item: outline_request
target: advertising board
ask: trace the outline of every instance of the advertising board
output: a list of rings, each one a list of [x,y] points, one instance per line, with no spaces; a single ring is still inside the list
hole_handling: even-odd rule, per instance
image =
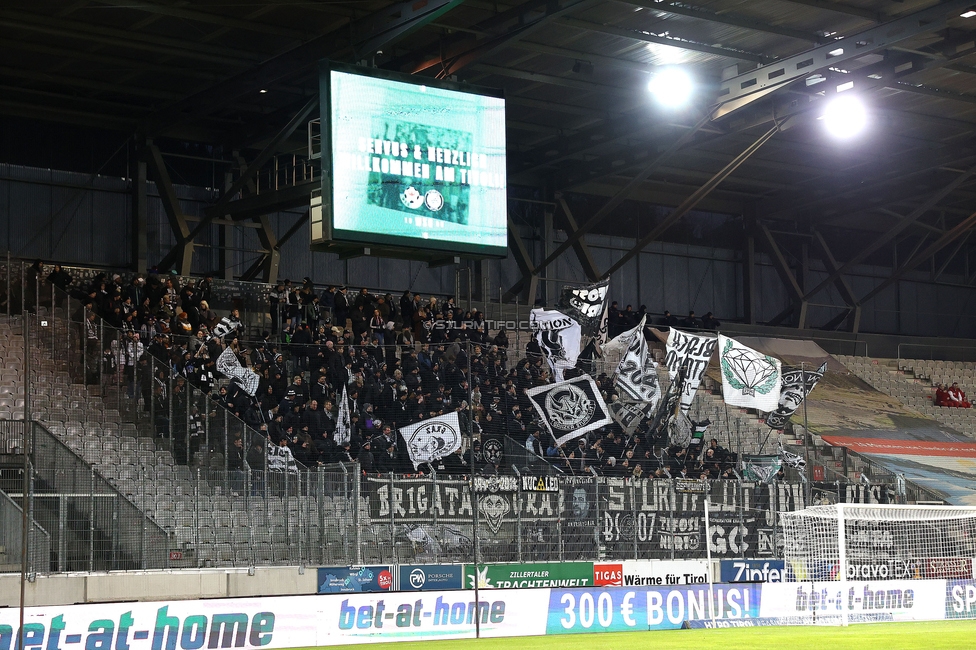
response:
[[[647,560],[643,561],[626,561],[614,563],[594,563],[594,585],[599,586],[652,586],[702,584],[707,584],[709,566],[706,560]]]
[[[502,588],[515,589],[557,587],[578,587],[593,586],[594,569],[592,562],[552,562],[550,563],[504,564],[479,565],[476,573],[474,565],[465,565],[465,588],[473,589],[477,578],[478,587],[484,589],[495,589]]]
[[[549,597],[549,612],[545,634],[676,629],[681,628],[687,621],[718,620],[743,620],[759,616],[760,590],[759,585],[699,585],[694,586],[582,589],[551,589]]]
[[[437,591],[462,589],[462,565],[399,565],[397,568],[399,591]]]
[[[722,560],[720,567],[720,582],[725,583],[758,582],[782,582],[785,564],[783,560]]]
[[[939,620],[944,619],[947,599],[945,580],[879,580],[871,581],[784,583],[763,583],[760,613],[761,618],[783,619],[800,624],[820,623],[838,624],[845,609],[850,622],[907,621]]]
[[[867,582],[775,583],[576,588],[494,589],[481,592],[476,603],[472,591],[349,593],[300,596],[148,602],[106,603],[29,608],[25,609],[24,649],[153,650],[277,649],[390,641],[474,638],[478,626],[483,637],[523,636],[635,630],[659,630],[686,627],[734,627],[763,625],[838,624],[842,608],[849,612],[850,622],[909,621],[976,618],[976,580],[888,581]],[[0,650],[17,648],[18,609],[0,607]]]
[[[969,619],[976,618],[976,580],[949,580],[946,585],[946,605],[945,618],[950,619]]]
[[[394,587],[393,574],[393,568],[387,564],[379,566],[323,567],[318,568],[318,593],[322,594],[329,593],[379,592],[389,591]]]

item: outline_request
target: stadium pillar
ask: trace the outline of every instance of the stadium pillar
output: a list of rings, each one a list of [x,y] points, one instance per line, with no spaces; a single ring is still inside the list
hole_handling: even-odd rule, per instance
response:
[[[768,228],[763,223],[757,223],[757,228],[765,240],[769,250],[772,261],[783,283],[792,295],[791,300],[799,307],[799,315],[797,323],[797,329],[804,329],[806,325],[806,318],[808,303],[804,298],[804,293],[780,248]]]
[[[744,236],[742,256],[743,260],[743,310],[745,322],[749,324],[755,324],[755,295],[756,285],[755,262],[755,220],[750,207],[744,217],[745,236]]]

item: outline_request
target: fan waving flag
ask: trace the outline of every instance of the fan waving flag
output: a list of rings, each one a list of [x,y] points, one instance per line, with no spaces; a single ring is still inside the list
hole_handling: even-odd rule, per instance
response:
[[[237,330],[241,323],[239,320],[224,316],[214,328],[210,338],[217,338],[222,339],[227,335]]]
[[[827,363],[825,362],[818,370],[790,367],[782,371],[781,391],[777,408],[766,416],[766,423],[771,429],[782,430],[805,399],[813,390],[826,371]]]
[[[717,342],[714,335],[699,335],[680,331],[672,327],[669,332],[666,347],[666,360],[665,364],[668,368],[670,381],[674,382],[679,372],[683,370],[682,383],[682,392],[680,398],[680,407],[682,412],[687,414],[690,409],[702,377],[706,371]]]
[[[580,325],[584,333],[590,336],[596,336],[599,332],[601,321],[606,311],[606,300],[609,284],[609,277],[599,282],[585,286],[567,286],[563,288],[557,306],[562,311],[576,320]]]
[[[256,393],[259,386],[260,378],[258,374],[251,370],[242,366],[233,350],[228,347],[219,356],[216,363],[217,370],[233,380],[237,381],[244,391],[253,397]]]
[[[351,428],[350,417],[346,386],[344,385],[341,399],[339,406],[336,427],[334,435],[335,439],[337,445],[341,446],[346,443],[349,443],[351,439]]]
[[[420,465],[440,459],[458,450],[461,444],[461,429],[457,411],[438,417],[429,419],[400,429],[399,432],[406,444],[407,451],[416,470]]]
[[[583,375],[570,380],[526,389],[526,393],[550,434],[555,440],[557,446],[583,435],[588,432],[611,423],[607,407],[594,380],[589,375]]]
[[[533,309],[530,313],[530,329],[535,333],[538,342],[543,351],[557,381],[562,381],[564,370],[575,368],[581,347],[581,331],[580,324],[573,318],[557,310]]]
[[[649,355],[647,341],[644,335],[644,318],[638,326],[620,336],[630,335],[628,345],[616,369],[616,385],[622,394],[621,397],[630,401],[646,404],[651,411],[655,410],[660,399],[661,393],[657,375],[657,365]]]
[[[719,335],[720,360],[723,384],[723,399],[729,405],[768,411],[776,410],[780,397],[781,363],[778,359],[765,355],[730,338]]]

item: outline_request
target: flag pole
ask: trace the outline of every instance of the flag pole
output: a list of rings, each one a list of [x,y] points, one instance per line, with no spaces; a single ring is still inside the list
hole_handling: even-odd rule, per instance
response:
[[[807,394],[805,371],[805,362],[801,362],[801,386],[803,397],[804,434],[803,438],[804,460],[805,463],[803,472],[805,488],[805,502],[809,505],[812,494],[812,485],[810,481],[811,463],[810,463],[808,442],[809,436],[807,405],[806,392]]]
[[[474,445],[472,385],[471,362],[471,343],[469,338],[466,342],[466,364],[468,389],[467,402],[467,413],[469,440],[469,447],[471,458],[471,464],[469,476],[469,482],[471,493],[473,522],[472,547],[474,561],[475,623],[476,638],[480,638],[480,604],[479,579],[478,526],[478,501],[474,481],[475,464]]]

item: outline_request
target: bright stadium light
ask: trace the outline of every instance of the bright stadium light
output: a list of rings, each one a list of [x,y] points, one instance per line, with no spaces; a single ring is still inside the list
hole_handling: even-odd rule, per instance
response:
[[[831,100],[827,105],[822,116],[826,130],[832,136],[839,139],[847,139],[855,136],[864,130],[867,125],[868,117],[866,108],[859,98],[853,95],[841,95]]]
[[[675,67],[669,67],[656,72],[648,84],[648,89],[658,103],[669,108],[676,108],[689,102],[694,90],[694,83],[691,77],[685,70]]]

